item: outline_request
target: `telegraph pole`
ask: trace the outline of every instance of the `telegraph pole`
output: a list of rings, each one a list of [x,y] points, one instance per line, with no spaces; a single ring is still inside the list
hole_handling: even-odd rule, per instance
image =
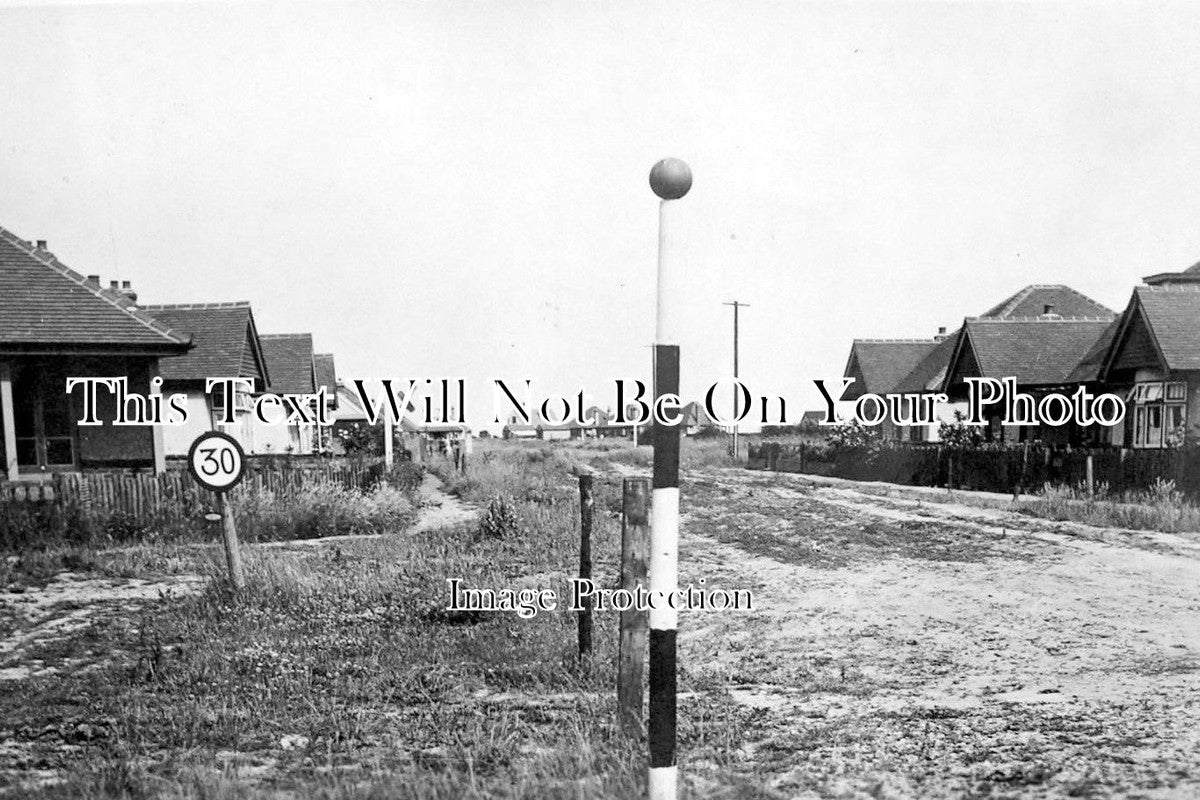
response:
[[[750,305],[734,300],[722,304],[733,307],[733,375],[735,381],[739,376],[739,309]],[[735,384],[733,396],[733,410],[734,414],[733,435],[733,456],[736,463],[739,455],[739,429],[737,419],[739,413],[738,402],[738,390]]]

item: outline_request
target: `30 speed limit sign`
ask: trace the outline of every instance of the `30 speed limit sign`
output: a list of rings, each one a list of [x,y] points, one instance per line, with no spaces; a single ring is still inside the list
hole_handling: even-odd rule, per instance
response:
[[[210,431],[199,436],[190,447],[188,458],[188,464],[191,474],[203,487],[216,492],[225,492],[236,486],[243,476],[245,465],[245,454],[239,443],[228,434],[217,431]]]

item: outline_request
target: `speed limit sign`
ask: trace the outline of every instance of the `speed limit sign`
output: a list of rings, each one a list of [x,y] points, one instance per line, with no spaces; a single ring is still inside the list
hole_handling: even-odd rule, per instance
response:
[[[216,492],[225,492],[236,486],[243,476],[245,465],[245,454],[239,443],[231,436],[223,432],[209,431],[198,437],[191,446],[188,456],[188,464],[191,474],[203,487]]]

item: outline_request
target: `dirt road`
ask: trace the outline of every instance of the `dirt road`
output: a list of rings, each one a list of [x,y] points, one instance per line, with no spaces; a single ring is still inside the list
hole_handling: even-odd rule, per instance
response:
[[[681,616],[681,648],[697,693],[727,691],[739,705],[753,709],[730,763],[685,763],[697,790],[723,770],[741,770],[775,797],[1200,797],[1200,536],[1123,532],[1038,520],[1007,511],[930,500],[946,498],[795,475],[707,468],[685,481],[681,584],[706,578],[706,585],[754,590],[755,612],[690,611]]]

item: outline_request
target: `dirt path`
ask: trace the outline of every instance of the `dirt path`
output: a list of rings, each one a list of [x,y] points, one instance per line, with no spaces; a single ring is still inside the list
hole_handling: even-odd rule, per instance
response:
[[[50,660],[37,657],[43,651],[53,652],[56,645],[64,644],[83,633],[87,628],[109,622],[133,625],[140,609],[153,602],[195,594],[204,586],[206,580],[193,574],[153,580],[98,578],[67,572],[58,575],[44,586],[6,592],[0,596],[0,608],[6,633],[0,640],[0,683],[55,673],[64,669],[84,669],[92,662],[112,656],[100,641],[94,650]]]
[[[685,663],[703,664],[694,677],[697,686],[715,686],[758,714],[754,732],[739,755],[783,797],[961,797],[999,792],[1005,797],[1200,797],[1200,551],[1196,537],[1149,533],[1132,534],[1032,519],[1008,511],[885,497],[876,488],[816,483],[797,476],[714,469],[692,474],[686,482],[680,583],[705,578],[708,586],[753,589],[757,610],[750,612],[684,612],[680,627]]]
[[[454,525],[472,520],[481,513],[478,509],[461,501],[443,490],[441,481],[431,473],[426,473],[420,487],[422,506],[418,520],[413,529],[418,532],[424,532]]]

